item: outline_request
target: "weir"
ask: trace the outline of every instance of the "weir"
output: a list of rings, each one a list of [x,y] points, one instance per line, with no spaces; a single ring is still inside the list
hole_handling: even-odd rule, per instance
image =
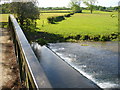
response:
[[[12,38],[14,43],[16,57],[17,59],[18,64],[19,62],[19,66],[20,72],[21,82],[24,82],[26,87],[29,88],[37,88],[35,89],[44,88],[85,88],[100,89],[97,85],[88,79],[78,72],[73,68],[65,62],[58,56],[48,48],[45,46],[41,47],[40,45],[34,43],[32,46],[33,47],[33,51],[25,36],[23,32],[13,15],[10,15],[9,18],[9,30],[10,28]]]

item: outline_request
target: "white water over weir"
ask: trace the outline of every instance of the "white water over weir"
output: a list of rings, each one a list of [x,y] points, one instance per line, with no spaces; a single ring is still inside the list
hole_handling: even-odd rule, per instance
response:
[[[45,46],[42,46],[42,47],[36,43],[34,43],[30,46],[34,49],[33,50],[36,54],[42,67],[44,68],[42,69],[46,72],[45,73],[53,88],[89,88],[100,89],[97,85],[90,80],[85,77],[80,73],[74,69],[60,58],[60,57],[55,54],[55,53]]]
[[[117,79],[118,71],[118,51],[117,53],[118,48],[117,43],[114,44],[108,43],[101,45],[99,43],[94,46],[90,45],[85,45],[85,46],[74,43],[61,43],[49,44],[49,48],[48,48],[45,46],[41,47],[39,44],[35,43],[34,43],[31,45],[37,56],[47,76],[54,88],[98,88],[98,86],[104,89],[119,88],[119,76]],[[106,48],[105,45],[108,44],[108,45]],[[97,45],[97,49],[96,46],[96,45]],[[108,65],[105,64],[107,63]],[[110,65],[110,69],[109,67]]]
[[[82,42],[80,43],[58,43],[50,44],[50,46],[49,47],[57,54],[62,58],[69,64],[83,75],[87,77],[89,79],[96,83],[96,84],[102,88],[120,88],[120,77],[119,79],[120,74],[120,70],[119,63],[120,65],[119,59],[118,42]]]

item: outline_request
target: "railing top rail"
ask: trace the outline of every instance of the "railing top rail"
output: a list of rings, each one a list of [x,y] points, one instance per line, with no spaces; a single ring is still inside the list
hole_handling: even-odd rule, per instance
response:
[[[9,17],[12,23],[15,33],[18,43],[22,51],[26,61],[28,67],[31,75],[33,79],[36,86],[36,88],[52,88],[52,87],[47,78],[40,64],[33,51],[24,34],[18,23],[14,17],[15,16],[11,15]]]

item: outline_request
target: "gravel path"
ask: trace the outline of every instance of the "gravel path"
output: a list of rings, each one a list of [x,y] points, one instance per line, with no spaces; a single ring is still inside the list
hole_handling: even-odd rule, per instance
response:
[[[20,86],[19,78],[19,74],[17,73],[19,73],[18,64],[17,64],[14,52],[13,44],[11,40],[10,39],[9,31],[6,30],[8,29],[4,29],[0,28],[0,89],[9,88],[16,89],[14,88],[19,88]]]

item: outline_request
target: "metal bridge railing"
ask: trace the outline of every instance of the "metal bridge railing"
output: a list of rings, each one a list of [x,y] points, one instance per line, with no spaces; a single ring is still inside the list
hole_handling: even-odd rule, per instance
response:
[[[25,87],[28,88],[33,88],[37,89],[42,88],[52,88],[50,83],[45,74],[39,62],[34,53],[23,32],[18,23],[12,14],[11,16],[10,14],[9,19],[9,28],[11,31],[13,41],[15,48],[15,52],[17,60],[19,64],[20,73],[21,81],[22,83],[22,80],[25,84]]]

